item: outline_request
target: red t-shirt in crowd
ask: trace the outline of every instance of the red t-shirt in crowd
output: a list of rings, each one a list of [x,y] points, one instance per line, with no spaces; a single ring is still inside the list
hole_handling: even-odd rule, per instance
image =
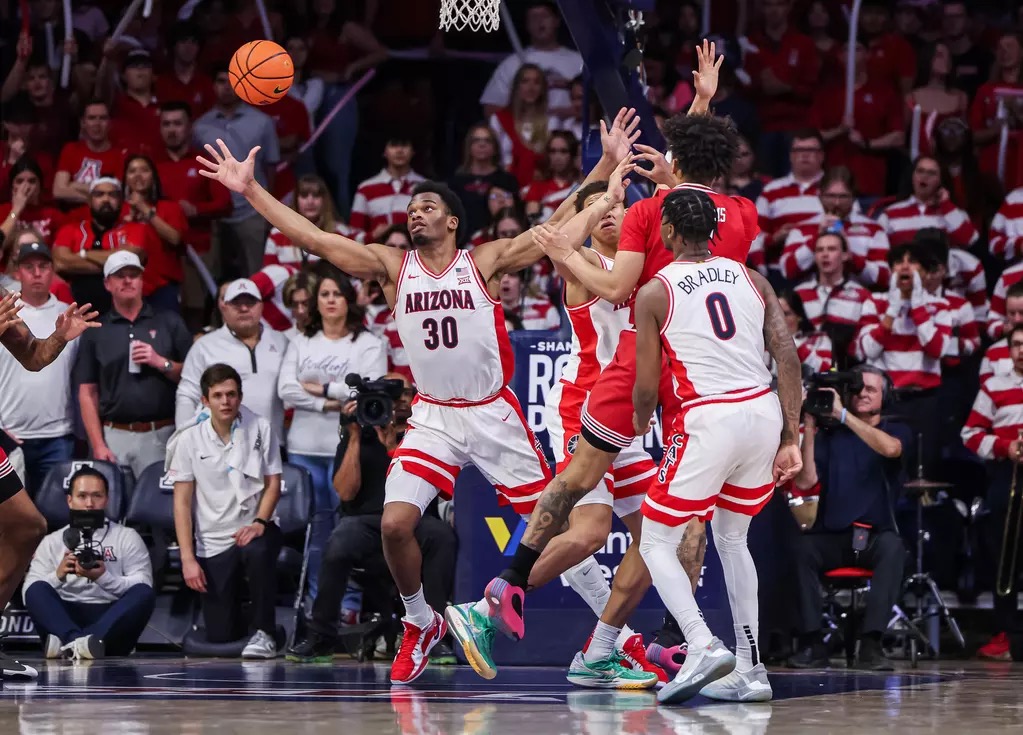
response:
[[[869,81],[884,85],[888,85],[897,90],[902,90],[900,84],[903,79],[914,80],[917,74],[916,54],[911,44],[903,37],[895,33],[884,33],[870,41],[867,50],[866,69]]]
[[[276,102],[258,108],[273,119],[278,139],[283,140],[288,137],[297,136],[300,145],[311,136],[309,113],[305,105],[295,97],[287,95]],[[294,190],[296,183],[296,178],[290,164],[277,173],[274,185],[274,194],[279,198],[286,196]]]
[[[972,103],[969,114],[970,127],[975,131],[986,129],[997,118],[998,99],[996,95],[999,90],[1023,90],[1023,84],[1016,84],[993,81],[981,85]],[[1004,187],[1009,190],[1022,184],[1019,173],[1021,150],[1020,142],[1021,130],[1011,130],[1007,146]],[[997,174],[999,145],[997,137],[995,141],[979,149],[979,162],[981,170],[993,174]],[[1005,104],[1022,104],[1019,99],[1007,99]]]
[[[209,110],[214,105],[214,89],[212,80],[206,74],[196,71],[188,82],[183,81],[172,71],[157,76],[155,90],[156,96],[161,102],[178,101],[186,102],[190,106],[192,118],[196,119]]]
[[[232,210],[231,192],[222,185],[198,174],[200,168],[194,157],[199,154],[199,150],[190,150],[177,161],[170,159],[164,150],[162,157],[157,159],[156,163],[164,195],[168,199],[176,202],[187,201],[197,210],[195,216],[188,219],[188,228],[185,238],[185,244],[190,245],[199,253],[208,252],[211,242],[211,225],[213,219],[229,216]]]
[[[159,103],[156,96],[152,96],[148,103],[143,104],[130,95],[119,93],[115,99],[111,114],[110,137],[126,148],[129,153],[141,153],[151,155],[162,147],[162,140],[160,134]]]
[[[180,283],[183,278],[181,255],[184,245],[179,249],[163,241],[151,223],[125,223],[129,224],[141,224],[146,231],[145,238],[141,246],[145,248],[147,255],[143,277],[143,292],[146,297],[157,289],[170,283]],[[156,204],[156,215],[184,236],[188,229],[187,220],[181,207],[176,201],[161,199]],[[126,202],[122,208],[121,216],[122,220],[131,212],[130,207]]]
[[[44,205],[26,205],[16,220],[14,228],[31,227],[39,231],[47,244],[52,243],[54,237],[64,221],[64,215],[57,209]],[[0,222],[5,221],[12,211],[12,207],[10,203],[0,205]],[[0,259],[0,271],[6,268],[13,247],[6,249]]]
[[[903,129],[905,123],[901,98],[890,85],[869,81],[854,91],[854,128],[868,141],[889,133]],[[849,141],[848,136],[839,136],[825,146],[828,167],[844,165],[853,173],[858,190],[862,195],[879,196],[885,193],[887,159],[884,151],[873,153],[860,148]],[[834,129],[841,125],[845,107],[845,87],[823,90],[815,102],[810,115],[810,125],[820,130]]]
[[[123,177],[126,154],[125,149],[119,145],[112,145],[107,150],[98,152],[93,150],[84,141],[72,141],[65,144],[61,151],[56,170],[58,172],[65,171],[70,174],[72,182],[88,184],[103,175],[109,174],[119,179]]]
[[[785,131],[803,126],[814,94],[818,91],[819,75],[821,64],[818,51],[811,38],[789,27],[778,43],[773,41],[759,29],[748,36],[753,49],[747,54],[744,66],[747,70],[751,70],[752,88],[756,95],[762,130],[770,132]],[[759,74],[768,69],[772,70],[778,79],[792,88],[789,92],[779,95],[767,95],[763,91]]]

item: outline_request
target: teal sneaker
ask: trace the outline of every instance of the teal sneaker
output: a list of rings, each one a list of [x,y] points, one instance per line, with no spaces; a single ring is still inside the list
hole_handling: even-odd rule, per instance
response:
[[[445,616],[449,630],[461,646],[467,661],[478,674],[485,679],[494,679],[497,674],[497,668],[491,656],[493,641],[497,626],[490,617],[479,614],[474,608],[474,602],[446,607]]]
[[[653,688],[658,682],[657,674],[637,669],[628,668],[615,652],[608,658],[592,662],[586,661],[582,652],[577,652],[568,671],[567,678],[574,685],[592,688],[631,690]]]

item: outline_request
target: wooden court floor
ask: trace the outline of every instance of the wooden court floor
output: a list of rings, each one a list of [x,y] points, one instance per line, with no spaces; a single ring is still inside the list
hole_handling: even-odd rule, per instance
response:
[[[0,735],[250,735],[255,732],[288,735],[438,735],[446,733],[544,735],[682,734],[743,735],[821,733],[954,733],[958,735],[1023,732],[1023,664],[947,662],[884,674],[858,673],[840,668],[809,672],[771,671],[775,700],[769,704],[741,705],[714,703],[699,697],[682,707],[659,707],[650,693],[610,693],[573,688],[564,680],[564,668],[503,668],[494,681],[482,681],[467,667],[432,667],[411,687],[391,688],[385,664],[292,665],[282,661],[246,663],[164,657],[79,663],[43,662],[39,681],[26,684],[6,682],[0,694]]]

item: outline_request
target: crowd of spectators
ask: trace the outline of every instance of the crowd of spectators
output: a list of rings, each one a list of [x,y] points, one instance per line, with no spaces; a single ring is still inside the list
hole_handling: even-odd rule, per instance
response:
[[[117,39],[110,35],[127,3],[105,0],[74,3],[72,33],[66,35],[58,0],[31,0],[26,20],[12,3],[2,7],[0,184],[3,285],[23,293],[24,317],[37,335],[45,335],[60,301],[93,302],[104,324],[41,374],[28,374],[0,356],[0,425],[23,450],[30,492],[53,463],[86,454],[141,470],[161,458],[170,434],[193,423],[202,406],[201,377],[211,366],[224,362],[238,372],[243,406],[268,420],[289,458],[312,474],[319,520],[313,531],[311,593],[337,516],[335,428],[347,395],[345,374],[412,376],[380,288],[321,264],[264,221],[244,199],[198,175],[195,154],[219,137],[239,156],[258,144],[257,179],[324,231],[409,249],[405,210],[413,185],[425,177],[445,179],[464,201],[468,246],[520,233],[552,212],[577,186],[598,105],[586,115],[581,56],[569,47],[556,3],[532,1],[515,10],[526,48],[496,64],[442,61],[446,47],[483,47],[481,40],[436,31],[437,0],[316,0],[295,4],[266,0],[272,34],[292,55],[297,75],[288,97],[254,108],[235,96],[226,70],[229,57],[242,43],[266,36],[255,0],[157,0],[150,18],[136,17]],[[764,0],[753,4],[747,32],[736,40],[732,3],[714,3],[713,24],[726,55],[714,109],[733,118],[743,140],[724,190],[756,200],[762,229],[749,258],[778,288],[804,363],[810,372],[865,363],[887,372],[901,413],[922,441],[924,471],[933,477],[948,455],[1008,458],[1008,442],[977,440],[977,432],[1014,437],[1018,422],[992,409],[1008,399],[980,390],[989,376],[1020,382],[1007,336],[1023,315],[1023,17],[1012,3],[911,0],[865,0],[851,57],[842,1]],[[657,120],[684,111],[694,95],[690,82],[703,3],[662,1],[645,17],[643,81]],[[559,279],[547,261],[490,283],[511,329],[562,329]],[[327,115],[369,69],[378,76],[328,121]],[[921,120],[918,157],[908,154],[915,107]],[[851,115],[845,112],[845,78],[850,58],[854,88]],[[69,84],[59,84],[63,54],[73,58]],[[998,144],[1008,130],[1001,172]]]

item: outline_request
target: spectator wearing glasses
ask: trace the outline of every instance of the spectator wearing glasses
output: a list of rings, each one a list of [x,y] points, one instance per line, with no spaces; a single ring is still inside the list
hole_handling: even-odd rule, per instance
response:
[[[982,384],[993,375],[1008,375],[1014,370],[1007,338],[1003,336],[986,349],[979,371],[979,377]],[[1001,335],[1007,334],[1014,327],[1019,324],[1023,324],[1023,283],[1017,282],[1008,288],[1003,299],[1003,312],[997,333]]]
[[[508,189],[495,185],[488,190],[486,199],[488,212],[488,216],[483,227],[471,235],[466,246],[471,249],[492,239],[493,226],[499,214],[506,210],[511,209],[517,212],[519,217],[523,217],[523,207],[518,194],[518,186]]]
[[[480,122],[470,128],[464,141],[462,161],[447,183],[458,196],[464,205],[467,221],[465,231],[475,233],[489,223],[492,211],[488,206],[488,193],[496,186],[507,192],[517,191],[518,187],[515,177],[501,167],[500,152],[496,135],[486,123]]]

